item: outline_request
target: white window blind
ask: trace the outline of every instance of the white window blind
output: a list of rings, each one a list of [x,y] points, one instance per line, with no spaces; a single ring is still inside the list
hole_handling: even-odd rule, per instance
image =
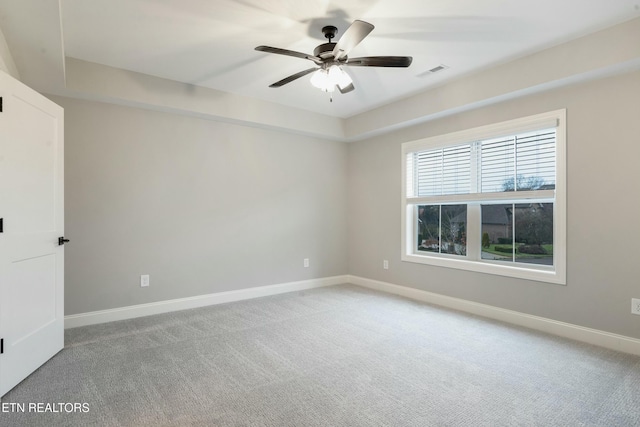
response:
[[[428,150],[412,153],[408,156],[408,160],[413,168],[412,174],[406,176],[411,179],[415,180],[410,187],[414,189],[414,197],[420,197],[453,194],[466,194],[471,192],[471,148],[469,144],[433,150]]]
[[[506,136],[441,148],[416,151],[407,154],[407,197],[424,197],[479,193],[487,193],[511,191],[523,191],[555,188],[556,142],[556,129],[552,128],[543,130]],[[477,176],[473,176],[472,170],[477,170]]]
[[[481,193],[503,191],[502,189],[505,182],[514,178],[515,165],[514,161],[515,153],[515,137],[510,137],[506,138],[499,138],[480,142],[481,149],[479,161],[480,165],[479,172],[481,185],[480,190]]]
[[[516,138],[516,191],[521,190],[528,190],[542,187],[549,188],[555,188],[556,142],[556,129],[549,129],[547,130],[519,135]],[[522,177],[521,183],[525,185],[521,188],[518,188],[518,177]]]

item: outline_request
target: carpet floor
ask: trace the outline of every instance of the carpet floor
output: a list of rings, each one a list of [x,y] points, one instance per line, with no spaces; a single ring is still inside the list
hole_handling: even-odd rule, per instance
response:
[[[13,410],[0,412],[0,426],[476,426],[640,426],[640,358],[502,323],[354,286],[342,285],[67,330],[65,349],[2,398],[3,409],[13,404]],[[81,410],[70,411],[69,403],[84,404]],[[37,411],[29,411],[29,405],[40,404]]]

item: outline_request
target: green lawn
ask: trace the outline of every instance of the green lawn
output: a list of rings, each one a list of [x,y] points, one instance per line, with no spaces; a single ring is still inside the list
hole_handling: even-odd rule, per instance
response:
[[[541,246],[547,251],[547,254],[529,254],[519,253],[516,249],[516,255],[520,258],[543,258],[548,257],[553,255],[553,244],[545,244]],[[487,252],[495,255],[508,257],[509,255],[508,253],[502,252],[495,250],[495,246],[506,247],[512,247],[511,245],[503,244],[492,244],[488,247],[483,247],[482,250],[483,252]],[[520,246],[520,243],[516,243],[516,247]]]

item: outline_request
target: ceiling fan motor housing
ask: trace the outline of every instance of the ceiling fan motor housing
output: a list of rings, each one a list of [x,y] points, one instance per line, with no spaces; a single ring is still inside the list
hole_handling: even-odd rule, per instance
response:
[[[338,31],[337,27],[329,25],[322,28],[322,32],[325,38],[330,42],[322,44],[318,46],[314,49],[314,56],[324,59],[327,59],[333,56],[333,51],[336,43],[330,40],[334,39]]]
[[[329,58],[333,56],[333,51],[336,44],[337,43],[331,42],[327,43],[326,43],[318,45],[314,50],[314,56],[324,59]]]

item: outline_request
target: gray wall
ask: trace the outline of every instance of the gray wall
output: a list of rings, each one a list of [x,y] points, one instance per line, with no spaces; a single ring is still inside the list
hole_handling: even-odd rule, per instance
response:
[[[640,298],[640,198],[637,193],[640,182],[640,120],[638,103],[640,99],[640,72],[628,74],[559,89],[470,111],[349,145],[349,274],[389,282],[633,337],[640,338],[640,316],[630,314],[631,297]],[[567,286],[556,285],[405,262],[400,261],[401,143],[561,108],[567,108],[568,205],[567,232]],[[382,259],[390,260],[390,270],[382,270]]]
[[[0,70],[5,72],[15,78],[19,79],[19,75],[16,68],[13,58],[10,52],[3,33],[0,27]]]
[[[347,274],[347,214],[346,210],[347,148],[345,144],[159,112],[59,97],[50,97],[65,109],[65,235],[72,240],[66,248],[65,315],[258,286]],[[139,274],[151,274],[151,286],[145,289],[139,286]],[[304,257],[310,258],[310,268],[303,268]]]
[[[640,179],[637,104],[640,94],[640,73],[636,72],[555,90],[466,112],[370,139],[348,144],[109,104],[51,97],[65,109],[66,234],[73,242],[66,248],[66,315],[298,280],[348,274],[394,283],[624,335],[640,338],[640,317],[630,314],[630,298],[640,298],[640,279],[636,248],[640,239],[640,199],[636,193]],[[556,285],[410,263],[400,262],[400,144],[404,142],[557,109],[568,108],[568,263],[567,286]],[[139,274],[151,274],[151,287],[139,287]],[[303,257],[311,258],[311,268],[302,268]],[[382,270],[382,259],[390,259],[390,270]]]

